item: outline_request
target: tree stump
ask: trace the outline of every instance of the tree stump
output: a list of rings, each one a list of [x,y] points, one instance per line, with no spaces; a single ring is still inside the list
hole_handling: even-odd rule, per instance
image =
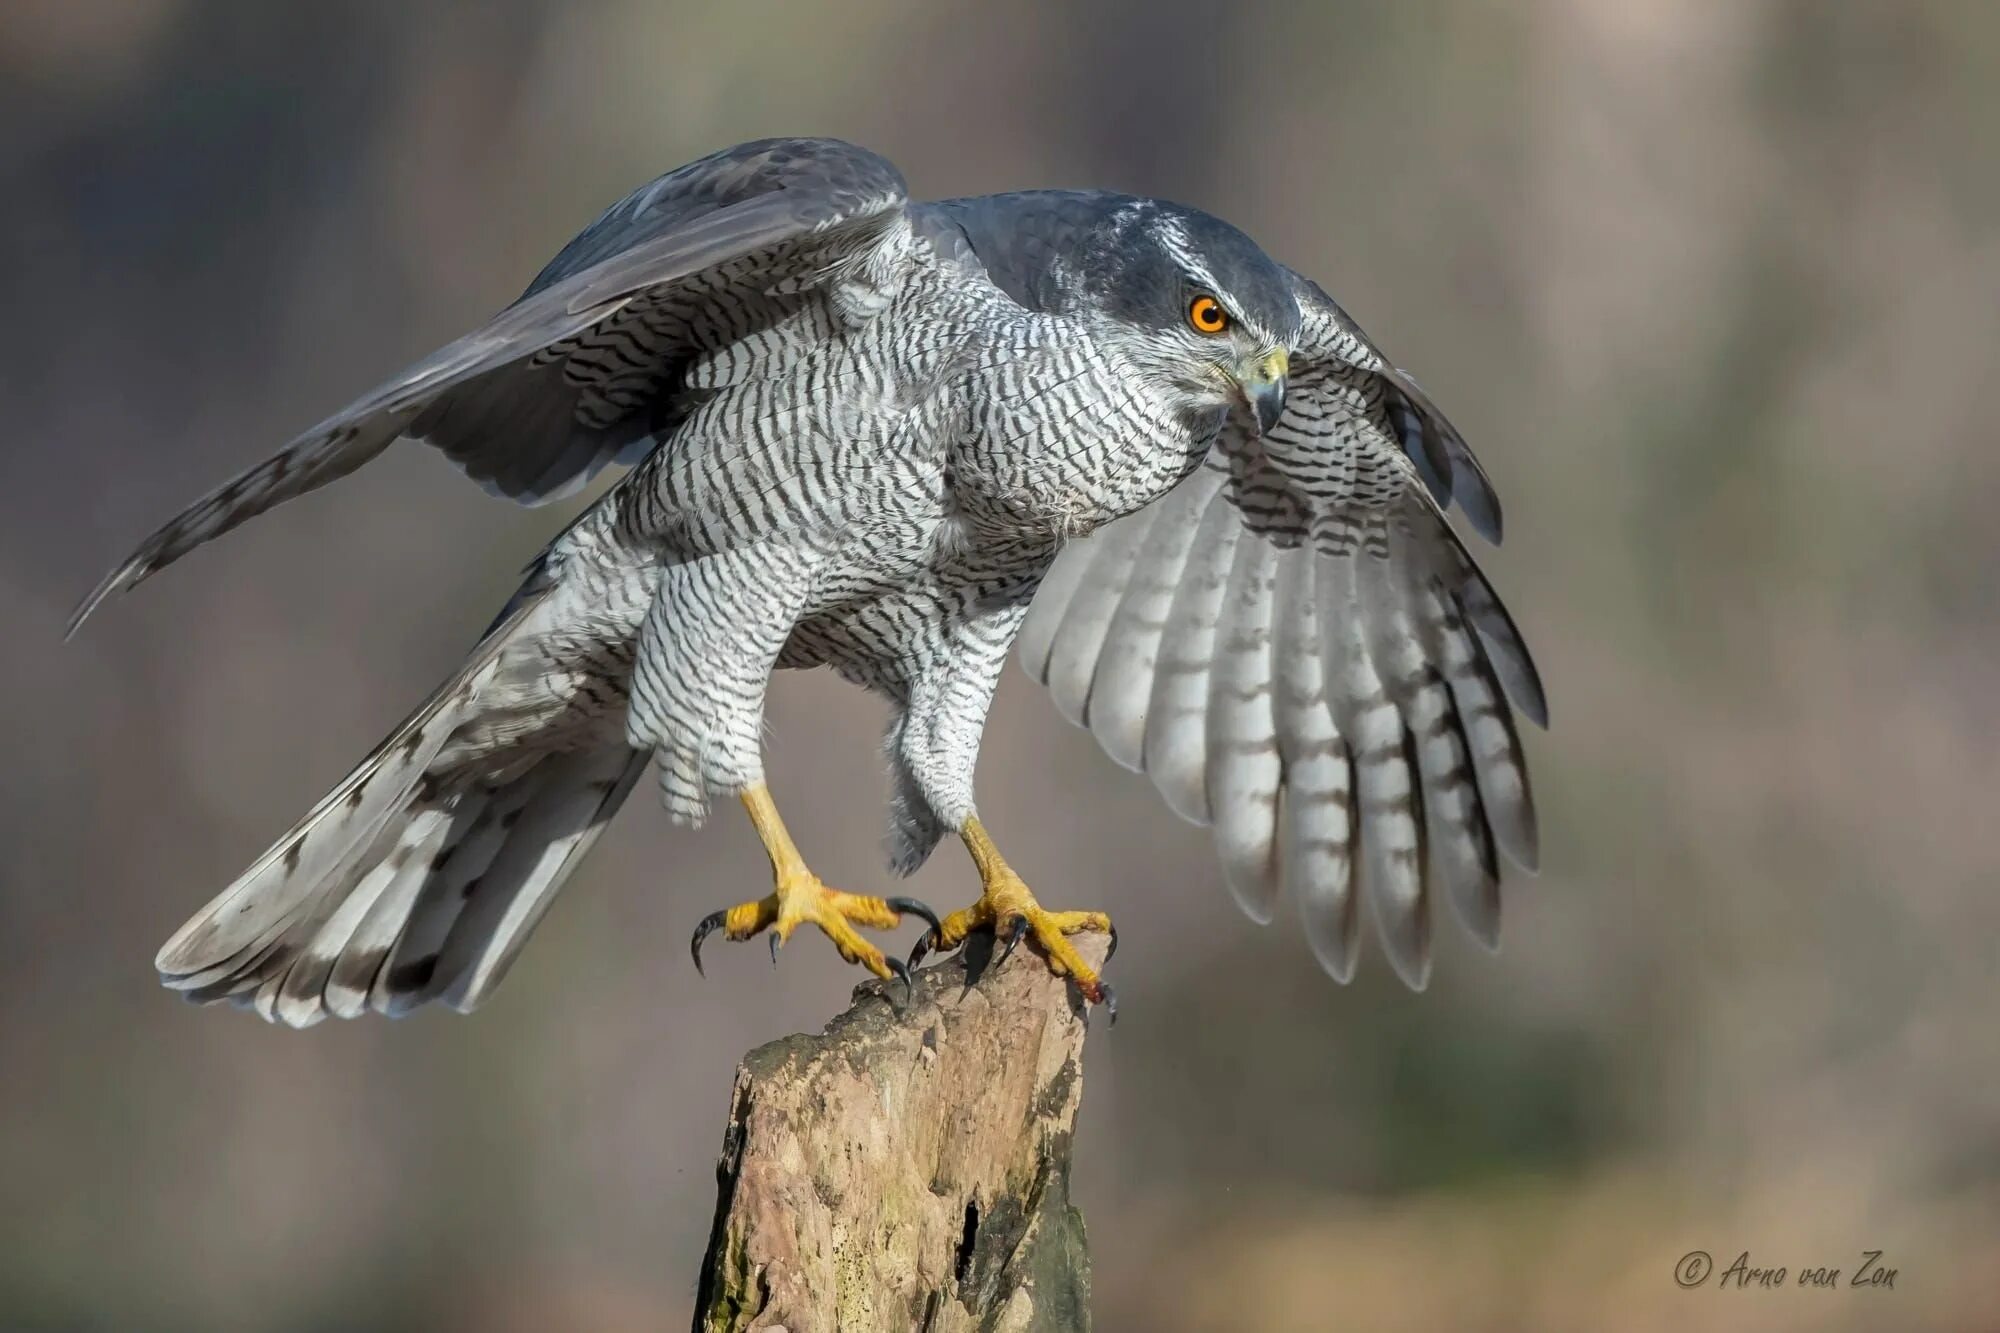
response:
[[[794,1035],[755,1049],[738,1067],[720,1165],[718,1214],[700,1276],[696,1333],[962,1333],[1067,1333],[1088,1328],[1088,1261],[1082,1217],[1068,1202],[1072,1135],[1081,1095],[1083,1007],[1072,986],[1026,946],[982,976],[991,940],[979,935],[957,957],[916,975],[907,1004],[897,988],[874,982],[856,988],[853,1005],[818,1035]],[[1104,938],[1082,935],[1078,945],[1094,967],[1102,961]]]

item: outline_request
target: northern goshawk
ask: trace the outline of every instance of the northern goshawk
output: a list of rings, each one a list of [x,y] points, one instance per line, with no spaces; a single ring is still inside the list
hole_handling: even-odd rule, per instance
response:
[[[1212,826],[1230,891],[1260,921],[1288,886],[1317,959],[1339,979],[1353,973],[1364,899],[1391,964],[1413,986],[1427,979],[1433,899],[1442,894],[1481,941],[1497,942],[1499,854],[1532,868],[1538,839],[1512,706],[1545,725],[1544,695],[1520,634],[1443,515],[1455,499],[1475,529],[1497,542],[1501,510],[1460,435],[1326,294],[1217,218],[1163,200],[1047,190],[917,204],[889,161],[836,140],[745,143],[669,173],[617,203],[565,247],[512,307],[321,423],[166,524],[91,594],[75,617],[248,518],[358,468],[403,435],[429,443],[493,492],[530,505],[572,493],[609,463],[633,466],[550,545],[463,667],[252,867],[165,943],[156,962],[166,984],[202,1001],[232,1000],[291,1026],[442,1001],[466,1011],[487,995],[651,758],[676,821],[700,821],[717,795],[741,800],[774,864],[774,892],[707,918],[695,933],[782,940],[806,921],[879,977],[906,972],[856,930],[926,916],[921,952],[990,928],[1010,946],[1026,933],[1092,1004],[1111,994],[1065,936],[1111,926],[1102,912],[1045,912],[975,817],[972,771],[1008,648],[1118,763],[1147,772],[1176,813]],[[832,891],[806,867],[765,786],[759,730],[771,670],[824,665],[890,700],[891,864],[911,872],[948,832],[963,839],[984,884],[977,904],[940,922],[918,902]]]

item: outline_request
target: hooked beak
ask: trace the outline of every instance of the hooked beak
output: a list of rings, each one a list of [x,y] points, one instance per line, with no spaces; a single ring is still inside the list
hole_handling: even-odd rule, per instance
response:
[[[1279,421],[1284,409],[1289,356],[1282,346],[1240,361],[1237,366],[1235,376],[1245,402],[1257,421],[1260,434],[1269,431]]]

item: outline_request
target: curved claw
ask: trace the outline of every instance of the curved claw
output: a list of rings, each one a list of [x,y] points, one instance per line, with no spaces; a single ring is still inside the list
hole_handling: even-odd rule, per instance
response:
[[[886,905],[900,913],[905,913],[917,916],[926,921],[934,934],[941,935],[942,924],[939,918],[928,905],[912,897],[900,896],[883,899]]]
[[[1108,925],[1109,941],[1104,961],[1107,966],[1115,955],[1118,945],[1118,933],[1114,922]]]
[[[994,960],[994,972],[1006,966],[1010,953],[1014,953],[1014,945],[1018,945],[1024,936],[1028,934],[1028,919],[1024,917],[1010,917],[1011,924],[1006,931],[1006,943],[1000,947],[1000,957]]]
[[[1110,984],[1099,979],[1089,987],[1079,987],[1083,1004],[1081,1015],[1082,1022],[1088,1029],[1092,1007],[1101,1005],[1107,1013],[1108,1025],[1115,1026],[1118,1012],[1114,988]]]
[[[904,993],[904,1008],[908,1005],[912,997],[913,991],[910,969],[899,960],[893,957],[888,957],[884,960],[887,967],[902,984]]]
[[[920,965],[932,947],[934,942],[937,938],[937,931],[931,930],[924,933],[916,943],[911,952],[907,965],[908,969],[914,969]]]
[[[774,930],[767,936],[772,964],[776,967],[778,960],[778,954],[783,942],[778,933]]]
[[[706,937],[723,926],[727,912],[719,910],[703,918],[698,924],[693,934],[690,945],[692,958],[698,974],[705,978],[701,955],[701,950]]]

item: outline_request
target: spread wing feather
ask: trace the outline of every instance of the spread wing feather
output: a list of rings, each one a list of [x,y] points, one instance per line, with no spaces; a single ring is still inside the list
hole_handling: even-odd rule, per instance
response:
[[[1207,775],[1209,678],[1218,626],[1242,527],[1219,494],[1201,512],[1188,562],[1172,600],[1151,685],[1142,763],[1171,809],[1189,821],[1206,824],[1211,820]]]
[[[579,488],[604,465],[648,450],[672,409],[669,390],[687,357],[704,347],[733,340],[782,309],[782,298],[808,289],[891,237],[904,224],[905,184],[894,166],[877,155],[838,141],[790,139],[747,143],[681,167],[620,201],[569,244],[519,300],[478,329],[406,369],[199,500],[148,538],[84,599],[70,622],[70,633],[102,602],[253,516],[356,470],[404,434],[427,440],[489,490],[524,503],[540,503]]]
[[[1255,920],[1269,920],[1281,884],[1290,887],[1316,959],[1337,979],[1352,977],[1364,913],[1396,972],[1414,988],[1427,982],[1436,896],[1487,946],[1498,942],[1500,854],[1531,870],[1537,858],[1534,808],[1512,708],[1545,726],[1544,691],[1520,632],[1445,516],[1454,500],[1479,532],[1497,541],[1501,509],[1487,477],[1453,426],[1315,285],[1298,280],[1305,329],[1283,418],[1260,439],[1227,428],[1204,466],[1163,498],[1064,551],[1029,612],[1022,662],[1051,689],[1066,717],[1090,728],[1114,759],[1146,770],[1176,813],[1213,828],[1229,891]]]
[[[1271,688],[1271,636],[1278,551],[1266,541],[1240,538],[1225,592],[1209,673],[1209,704],[1206,717],[1207,799],[1227,887],[1244,912],[1262,925],[1273,917],[1279,889],[1277,826],[1281,765]]]
[[[1161,502],[1155,520],[1138,555],[1093,672],[1088,703],[1088,726],[1114,761],[1133,771],[1142,769],[1152,673],[1179,581],[1195,546],[1198,514],[1221,484],[1220,475],[1210,474],[1212,485],[1183,487]]]
[[[1096,667],[1123,596],[1134,575],[1141,547],[1157,514],[1148,512],[1132,516],[1132,521],[1121,525],[1094,549],[1088,573],[1076,588],[1053,638],[1043,678],[1059,711],[1072,723],[1086,725],[1090,691]]]

